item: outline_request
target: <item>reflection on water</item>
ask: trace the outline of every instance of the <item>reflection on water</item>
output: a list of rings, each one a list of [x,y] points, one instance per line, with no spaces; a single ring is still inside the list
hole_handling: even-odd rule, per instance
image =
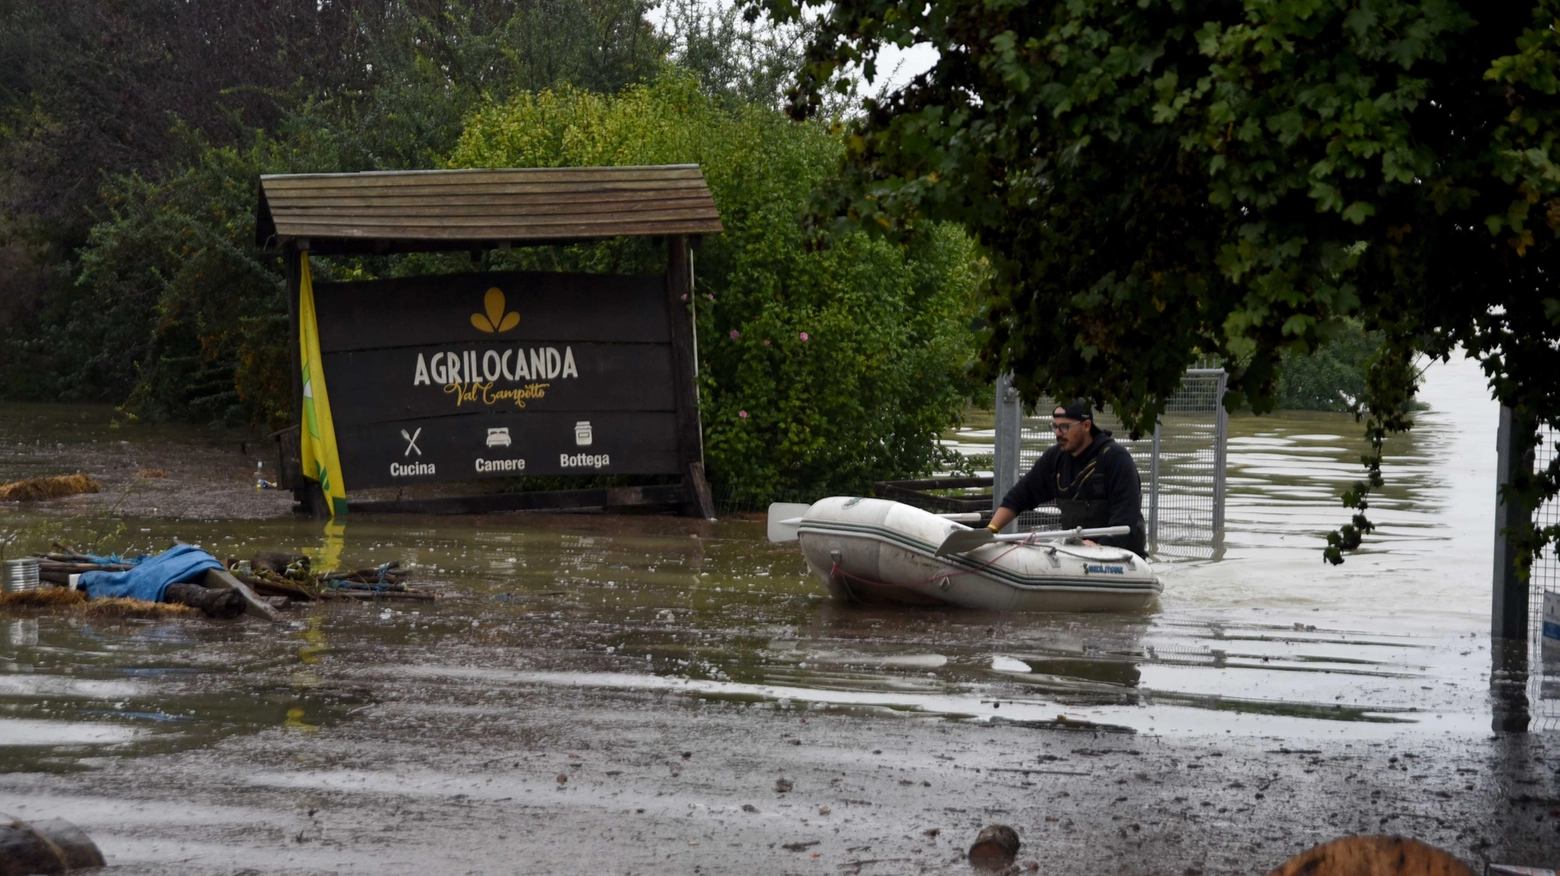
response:
[[[1493,507],[1493,417],[1477,369],[1461,363],[1432,369],[1419,430],[1391,450],[1387,489],[1372,510],[1381,529],[1341,568],[1322,563],[1322,534],[1347,518],[1335,496],[1357,476],[1361,443],[1352,417],[1314,414],[1232,417],[1227,545],[1223,560],[1164,563],[1165,594],[1155,610],[1133,615],[986,615],[967,612],[855,608],[827,600],[793,545],[769,545],[761,521],[690,522],[673,518],[517,515],[482,518],[359,518],[329,530],[307,519],[202,521],[135,518],[127,528],[145,547],[182,536],[226,557],[292,546],[359,567],[395,558],[447,598],[438,602],[337,605],[302,610],[282,629],[199,620],[94,622],[55,616],[0,621],[0,769],[30,764],[66,768],[77,757],[196,744],[218,734],[279,725],[304,734],[343,725],[360,706],[399,699],[412,687],[424,698],[490,696],[550,686],[659,690],[681,697],[745,702],[754,708],[841,709],[1173,734],[1365,735],[1410,732],[1480,732],[1489,726],[1487,622]],[[958,439],[978,451],[978,428]]]

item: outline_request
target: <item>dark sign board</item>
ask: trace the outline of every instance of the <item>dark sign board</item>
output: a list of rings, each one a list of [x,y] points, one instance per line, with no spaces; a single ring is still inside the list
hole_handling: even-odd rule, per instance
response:
[[[473,273],[363,282],[315,284],[315,300],[322,356],[345,485],[352,489],[480,478],[551,474],[678,474],[678,431],[666,277],[529,273]]]

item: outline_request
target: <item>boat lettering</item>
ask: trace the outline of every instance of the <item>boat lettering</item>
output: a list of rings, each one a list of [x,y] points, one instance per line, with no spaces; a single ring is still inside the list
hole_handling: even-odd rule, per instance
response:
[[[1123,566],[1092,564],[1085,564],[1085,571],[1089,573],[1114,574],[1120,575],[1125,574]]]

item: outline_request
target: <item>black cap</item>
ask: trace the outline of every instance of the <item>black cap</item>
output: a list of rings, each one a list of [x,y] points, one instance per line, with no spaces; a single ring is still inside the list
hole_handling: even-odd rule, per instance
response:
[[[1083,398],[1077,398],[1066,404],[1058,404],[1052,416],[1064,416],[1076,420],[1092,420],[1091,406],[1088,400]]]

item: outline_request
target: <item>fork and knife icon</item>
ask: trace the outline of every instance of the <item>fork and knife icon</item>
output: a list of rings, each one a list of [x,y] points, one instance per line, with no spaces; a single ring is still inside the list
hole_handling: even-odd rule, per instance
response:
[[[420,427],[410,434],[404,429],[400,429],[400,434],[407,442],[407,447],[403,454],[405,456],[410,456],[415,449],[418,456],[422,455],[421,449],[417,446],[416,442],[421,432],[421,427]]]

